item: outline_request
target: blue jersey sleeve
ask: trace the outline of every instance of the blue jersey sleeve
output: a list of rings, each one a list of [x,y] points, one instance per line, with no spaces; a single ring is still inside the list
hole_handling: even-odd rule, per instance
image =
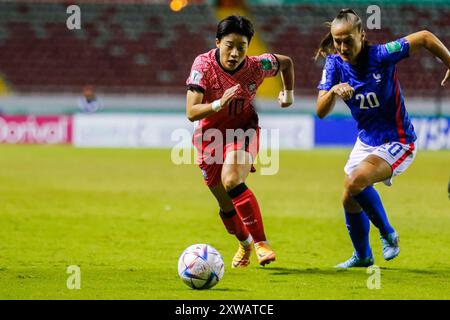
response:
[[[409,58],[409,45],[408,41],[404,38],[399,39],[385,44],[378,45],[377,55],[381,62],[385,63],[394,64],[405,58]]]
[[[325,65],[322,74],[322,78],[317,88],[320,90],[324,90],[328,91],[335,85],[339,83],[339,76],[338,71],[335,66],[335,61],[333,57],[329,55],[326,59]]]

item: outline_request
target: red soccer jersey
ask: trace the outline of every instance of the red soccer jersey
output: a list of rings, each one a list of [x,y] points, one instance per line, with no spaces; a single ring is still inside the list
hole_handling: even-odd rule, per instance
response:
[[[211,103],[216,100],[221,98],[226,90],[240,83],[240,87],[233,99],[228,105],[223,107],[220,111],[200,120],[196,131],[201,130],[203,132],[210,128],[215,128],[220,130],[241,128],[245,129],[258,127],[258,118],[255,109],[251,103],[256,95],[256,91],[266,77],[276,76],[279,68],[279,63],[276,57],[272,54],[265,54],[258,56],[247,56],[238,68],[232,72],[224,70],[219,63],[219,49],[213,49],[208,52],[197,56],[192,66],[190,75],[186,82],[187,86],[196,88],[204,93],[203,103]]]

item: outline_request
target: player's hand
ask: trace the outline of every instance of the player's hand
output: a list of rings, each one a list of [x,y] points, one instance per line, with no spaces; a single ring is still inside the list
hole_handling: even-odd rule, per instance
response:
[[[348,100],[351,99],[355,91],[348,83],[341,83],[339,84],[334,86],[333,88],[333,92],[344,100]]]
[[[293,104],[294,99],[293,94],[293,90],[283,90],[285,91],[280,91],[278,98],[278,102],[281,107],[284,108],[288,107]]]
[[[444,78],[441,83],[442,86],[445,86],[446,82],[450,79],[450,68],[449,71],[448,69]]]
[[[226,90],[223,95],[221,99],[221,107],[225,106],[229,103],[236,93],[239,88],[240,88],[240,84],[238,84]]]

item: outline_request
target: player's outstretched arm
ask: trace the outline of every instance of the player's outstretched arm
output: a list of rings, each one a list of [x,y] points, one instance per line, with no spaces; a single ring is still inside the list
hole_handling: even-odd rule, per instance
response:
[[[203,101],[204,94],[202,92],[191,90],[187,90],[186,107],[186,114],[187,118],[191,121],[196,121],[204,118],[212,114],[221,110],[223,106],[227,105],[233,97],[239,88],[239,84],[235,86],[230,88],[225,91],[221,99],[219,99],[211,103],[204,104]]]
[[[284,90],[279,93],[278,100],[279,103],[282,108],[289,107],[294,101],[294,80],[295,82],[294,63],[290,57],[278,54],[274,54],[278,60],[280,64],[280,72]]]
[[[431,52],[435,56],[439,58],[447,67],[448,69],[444,78],[441,83],[443,87],[450,78],[450,52],[440,40],[432,33],[426,30],[424,30],[409,35],[404,38],[409,42],[410,48],[409,53],[413,54],[423,48],[424,48]]]
[[[345,100],[351,99],[354,93],[354,89],[347,83],[341,83],[334,86],[329,90],[320,90],[318,95],[316,108],[317,116],[322,119],[331,112],[334,107],[336,100],[336,96],[338,96]]]

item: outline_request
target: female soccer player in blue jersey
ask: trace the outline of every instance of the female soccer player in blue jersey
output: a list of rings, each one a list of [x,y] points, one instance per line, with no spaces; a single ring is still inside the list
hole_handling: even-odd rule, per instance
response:
[[[317,111],[318,117],[323,118],[332,111],[337,97],[342,98],[348,106],[358,126],[358,137],[344,170],[346,174],[344,185],[343,203],[348,231],[355,250],[353,256],[348,260],[337,265],[338,268],[365,267],[373,264],[374,260],[369,242],[370,221],[379,229],[383,250],[383,255],[386,260],[391,260],[399,254],[399,236],[389,222],[381,200],[373,185],[378,182],[383,182],[390,187],[393,177],[402,173],[412,162],[417,151],[415,144],[416,137],[413,126],[406,110],[397,74],[396,63],[424,48],[440,59],[448,68],[441,85],[445,84],[450,77],[450,52],[435,35],[427,31],[421,31],[382,45],[371,45],[367,42],[360,17],[351,9],[342,9],[331,24],[329,33],[322,41],[316,55],[316,59],[320,56],[326,57],[322,78],[318,88]]]

